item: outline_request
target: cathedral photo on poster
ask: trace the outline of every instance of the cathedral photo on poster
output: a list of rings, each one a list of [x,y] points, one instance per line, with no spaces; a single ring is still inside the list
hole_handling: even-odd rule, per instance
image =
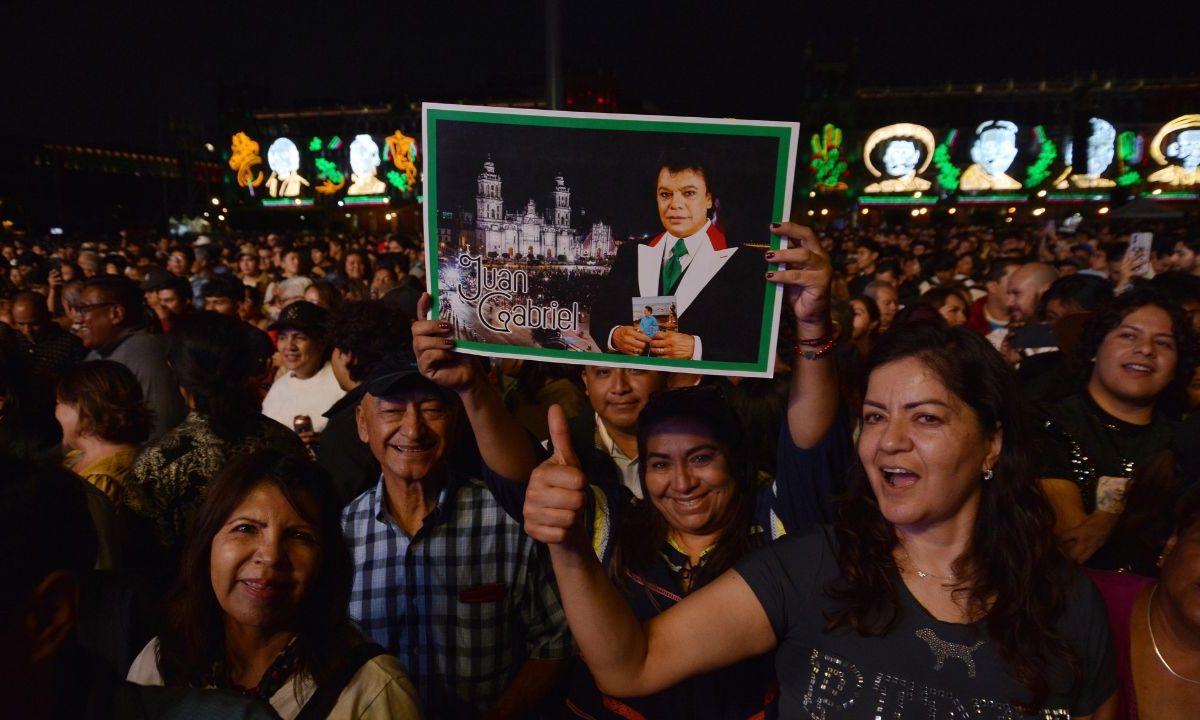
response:
[[[766,279],[765,251],[779,246],[768,224],[789,217],[798,128],[794,123],[554,112],[428,104],[424,108],[427,261],[437,318],[452,325],[457,348],[469,353],[543,360],[769,377],[778,329],[779,293]],[[663,308],[646,301],[669,297]]]

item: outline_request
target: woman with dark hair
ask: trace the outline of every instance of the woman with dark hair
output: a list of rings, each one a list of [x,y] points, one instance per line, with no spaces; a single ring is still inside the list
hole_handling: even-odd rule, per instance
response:
[[[204,310],[181,319],[168,338],[168,357],[190,411],[182,423],[159,439],[146,446],[136,460],[126,486],[126,504],[153,525],[162,548],[175,555],[180,551],[191,518],[220,467],[232,456],[259,449],[270,448],[304,457],[306,452],[298,437],[288,428],[262,415],[254,382],[261,369],[250,343],[252,330],[236,319]]]
[[[122,364],[108,360],[98,360],[83,363],[66,372],[57,384],[55,416],[62,428],[64,449],[69,449],[62,464],[82,477],[101,491],[116,505],[122,504],[125,483],[139,448],[148,438],[152,424],[151,414],[144,401],[141,388],[135,375]]]
[[[853,314],[851,340],[861,357],[866,357],[878,333],[880,321],[880,312],[877,304],[869,297],[862,296],[853,298],[849,301]]]
[[[957,327],[966,324],[971,306],[968,293],[963,289],[956,286],[937,286],[928,290],[920,296],[919,302],[936,310],[950,327]]]
[[[372,266],[369,256],[365,251],[356,248],[347,251],[342,258],[339,270],[340,277],[347,281],[360,281],[366,283],[372,276]]]
[[[630,612],[583,541],[577,510],[586,481],[563,454],[535,470],[524,513],[528,533],[548,543],[571,629],[601,690],[626,697],[647,694],[701,673],[774,650],[780,689],[780,717],[894,718],[920,705],[919,714],[1112,718],[1116,686],[1104,604],[1082,574],[1060,554],[1052,535],[1053,517],[1032,472],[1031,448],[1012,373],[989,342],[965,328],[949,328],[941,323],[915,323],[881,337],[867,362],[858,462],[832,528],[815,530],[756,550],[702,589],[643,625]],[[800,246],[772,253],[771,260],[786,264],[770,278],[788,286],[788,299],[812,322],[819,303],[804,300],[828,295],[828,278],[813,271],[828,262],[812,235],[784,225]],[[798,357],[796,371],[805,375],[819,370],[809,354]],[[544,501],[530,507],[536,484]],[[792,387],[813,390],[801,378]]]
[[[340,291],[330,282],[315,282],[305,290],[304,295],[305,300],[321,307],[332,313],[340,312],[345,303]]]
[[[608,576],[639,621],[647,621],[711,582],[750,550],[770,539],[756,517],[757,480],[739,420],[718,386],[705,385],[659,391],[638,416],[638,470],[644,501],[631,502],[623,486],[594,485],[587,502],[589,521],[586,530],[596,557],[607,569]],[[760,656],[676,684],[642,698],[613,697],[601,691],[584,665],[576,667],[567,696],[566,717],[637,717],[748,718],[768,707],[775,697],[775,684],[769,656]],[[549,417],[552,439],[556,446],[571,445],[566,420],[559,407]]]
[[[1173,425],[1157,408],[1162,398],[1181,393],[1191,378],[1195,338],[1185,315],[1171,300],[1151,289],[1138,287],[1111,300],[1089,319],[1075,353],[1078,377],[1086,378],[1086,387],[1044,409],[1046,432],[1041,468],[1042,486],[1056,513],[1056,530],[1072,558],[1093,568],[1129,570],[1154,575],[1154,560],[1169,528],[1155,527],[1168,512],[1179,491],[1174,469]]]
[[[347,718],[419,718],[415,691],[396,658],[370,643],[352,626],[347,614],[353,571],[340,520],[340,507],[327,474],[317,464],[272,451],[259,451],[233,460],[213,482],[184,549],[180,573],[169,598],[163,633],[146,646],[130,668],[128,679],[139,684],[223,688],[268,701],[280,717]]]

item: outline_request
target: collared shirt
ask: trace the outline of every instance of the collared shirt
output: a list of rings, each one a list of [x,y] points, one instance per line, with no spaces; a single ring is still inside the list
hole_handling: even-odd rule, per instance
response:
[[[692,260],[696,255],[702,243],[710,242],[707,232],[712,222],[708,220],[699,230],[683,239],[688,251],[686,255],[680,258],[681,269],[685,272]],[[669,261],[672,255],[672,251],[678,238],[668,231],[664,233],[661,242],[663,249],[662,261],[663,267]]]
[[[638,475],[638,457],[628,457],[606,430],[602,420],[597,412],[595,420],[596,431],[595,440],[596,448],[607,453],[621,473],[623,483],[633,494],[637,498],[641,499],[643,495],[640,479]]]
[[[526,535],[519,523],[508,516],[481,479],[453,477],[416,533],[410,537],[388,512],[384,480],[358,497],[343,512],[343,525],[356,569],[348,613],[369,637],[399,657],[416,685],[428,717],[473,717],[494,706],[526,659],[560,659],[573,655],[574,649],[545,549]]]

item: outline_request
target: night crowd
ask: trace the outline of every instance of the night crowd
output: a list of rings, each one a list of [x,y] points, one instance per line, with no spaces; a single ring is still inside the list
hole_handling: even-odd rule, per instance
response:
[[[1130,228],[1115,221],[1060,231],[1052,224],[910,225],[813,230],[786,222],[769,228],[791,244],[766,256],[785,298],[773,378],[756,379],[487,359],[456,353],[448,324],[429,319],[423,243],[407,236],[221,236],[0,239],[7,274],[0,281],[0,627],[6,717],[667,718],[1191,717],[1200,703],[1200,384],[1195,368],[1200,315],[1200,235],[1193,224]],[[1132,229],[1155,233],[1144,264],[1127,251]],[[547,283],[571,282],[586,299],[598,280],[559,271]]]

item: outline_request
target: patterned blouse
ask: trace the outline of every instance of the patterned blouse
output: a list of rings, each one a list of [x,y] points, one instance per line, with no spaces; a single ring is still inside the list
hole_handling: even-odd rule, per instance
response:
[[[125,503],[132,510],[150,521],[156,529],[162,546],[170,550],[182,545],[192,518],[202,501],[206,488],[227,461],[238,455],[264,449],[272,449],[306,458],[307,451],[297,435],[287,427],[261,415],[253,421],[249,430],[234,443],[220,438],[213,431],[206,417],[194,411],[189,413],[182,423],[145,447],[137,458],[126,484]]]

